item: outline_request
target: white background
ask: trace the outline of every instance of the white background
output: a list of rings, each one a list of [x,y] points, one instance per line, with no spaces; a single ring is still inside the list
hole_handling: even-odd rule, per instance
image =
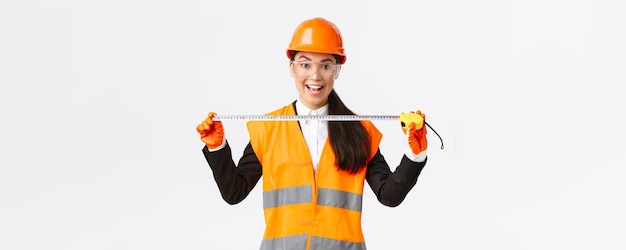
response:
[[[363,223],[368,249],[626,249],[626,210],[624,106],[626,19],[621,1],[582,0],[438,1],[142,1],[138,0],[90,1],[2,1],[0,10],[0,249],[14,250],[29,249],[258,249],[264,228],[260,183],[242,203],[232,206],[223,202],[203,154],[195,127],[211,110],[221,114],[262,114],[292,102],[298,96],[288,72],[285,50],[297,25],[305,19],[321,15],[340,27],[348,56],[335,88],[349,107],[359,114],[396,114],[421,108],[429,123],[442,135],[446,147],[443,151],[435,134],[429,131],[429,161],[414,189],[398,208],[385,207],[376,200],[368,185],[365,189]],[[388,121],[375,122],[384,135],[381,150],[394,170],[404,150],[399,124]],[[249,139],[243,121],[226,121],[224,126],[237,161]]]

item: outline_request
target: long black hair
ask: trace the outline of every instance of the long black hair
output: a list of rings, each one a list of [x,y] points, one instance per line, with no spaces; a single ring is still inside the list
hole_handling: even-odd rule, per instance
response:
[[[335,162],[339,170],[346,171],[354,175],[367,165],[371,151],[370,136],[363,125],[360,121],[328,121],[328,136],[330,144],[335,154]],[[334,89],[332,89],[328,97],[328,111],[329,115],[354,115],[355,113],[348,108],[343,102]],[[296,54],[300,51],[294,51],[291,60],[294,61]],[[333,55],[336,62],[339,63],[339,55]]]
[[[328,121],[328,136],[330,144],[335,154],[335,159],[338,169],[346,171],[355,174],[367,165],[369,157],[371,151],[370,136],[360,121]],[[328,107],[329,115],[355,115],[342,101],[334,89],[329,93],[328,102]]]

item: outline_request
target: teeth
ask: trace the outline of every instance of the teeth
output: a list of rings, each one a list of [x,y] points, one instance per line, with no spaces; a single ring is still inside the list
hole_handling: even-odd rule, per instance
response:
[[[318,90],[322,88],[322,86],[317,86],[307,85],[308,88]]]

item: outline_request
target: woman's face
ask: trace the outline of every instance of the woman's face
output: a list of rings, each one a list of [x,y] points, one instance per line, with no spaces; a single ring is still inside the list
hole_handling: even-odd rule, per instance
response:
[[[294,78],[296,89],[298,90],[300,99],[304,105],[313,110],[317,109],[325,105],[328,101],[328,97],[334,85],[334,80],[340,69],[340,65],[336,64],[334,56],[330,54],[317,53],[311,52],[298,52],[295,56],[293,61],[290,65],[290,75]]]

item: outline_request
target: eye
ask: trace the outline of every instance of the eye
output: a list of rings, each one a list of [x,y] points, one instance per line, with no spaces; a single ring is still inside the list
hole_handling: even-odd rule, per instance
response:
[[[331,64],[323,64],[322,63],[321,68],[325,70],[329,70],[332,69],[333,65]]]
[[[308,68],[311,66],[309,65],[311,64],[307,63],[302,62],[304,63],[299,63],[299,66],[302,68]]]

